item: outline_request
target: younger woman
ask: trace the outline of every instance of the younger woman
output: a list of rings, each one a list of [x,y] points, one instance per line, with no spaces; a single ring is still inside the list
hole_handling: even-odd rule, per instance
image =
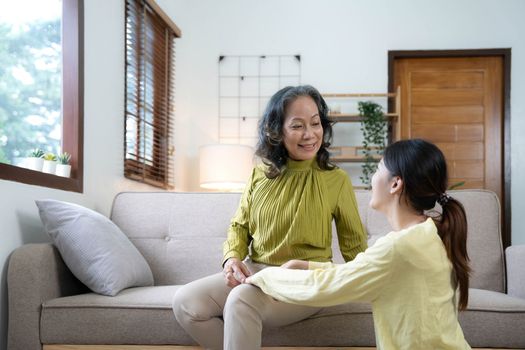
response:
[[[292,260],[282,266],[264,269],[247,280],[278,300],[296,304],[315,306],[329,306],[353,301],[372,302],[377,349],[471,349],[465,340],[457,316],[457,310],[465,310],[468,300],[469,268],[466,244],[467,226],[464,208],[458,201],[446,194],[447,184],[447,172],[445,159],[441,151],[431,143],[417,139],[396,142],[388,147],[372,179],[372,194],[370,206],[386,215],[394,231],[379,239],[374,246],[359,254],[354,260],[342,265]],[[429,217],[425,211],[432,209],[438,201],[443,213],[438,217]],[[459,300],[456,300],[456,289],[459,289]],[[307,271],[299,271],[290,269],[302,269]]]

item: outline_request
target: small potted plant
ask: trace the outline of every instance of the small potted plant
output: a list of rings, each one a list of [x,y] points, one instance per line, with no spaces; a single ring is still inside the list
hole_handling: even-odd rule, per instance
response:
[[[37,148],[32,151],[29,154],[26,160],[25,161],[25,166],[30,169],[37,171],[42,171],[44,159],[43,160],[44,152],[41,148]]]
[[[65,177],[69,177],[70,176],[71,168],[70,162],[71,156],[68,152],[64,152],[57,157],[57,161],[56,170],[55,174],[59,176]]]
[[[43,167],[42,171],[45,173],[55,174],[56,166],[57,162],[56,161],[57,158],[55,154],[49,152],[44,155],[43,159],[44,159]]]

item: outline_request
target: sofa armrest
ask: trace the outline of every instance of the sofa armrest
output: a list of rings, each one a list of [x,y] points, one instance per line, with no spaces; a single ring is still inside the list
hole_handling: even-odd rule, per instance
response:
[[[40,318],[41,306],[44,301],[58,297],[79,294],[89,291],[82,283],[78,281],[65,265],[59,253],[53,245],[45,244],[26,244],[16,249],[10,256],[7,275],[8,303],[8,350],[41,350],[40,333]]]
[[[516,246],[511,246],[506,249],[507,279],[507,293],[511,296],[517,297],[525,299],[525,268],[524,270],[525,262],[525,245],[514,245]]]

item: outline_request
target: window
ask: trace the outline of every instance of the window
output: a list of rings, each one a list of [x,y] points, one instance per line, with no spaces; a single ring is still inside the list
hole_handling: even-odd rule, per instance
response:
[[[166,189],[173,188],[173,144],[172,140],[173,130],[173,102],[174,50],[175,38],[180,37],[181,33],[179,29],[152,0],[126,0],[126,49],[125,148],[124,173],[126,177],[141,182]]]
[[[20,84],[18,90],[8,90],[11,86],[0,86],[0,123],[2,130],[0,137],[0,178],[25,183],[78,192],[82,192],[83,184],[83,156],[82,152],[83,136],[83,14],[83,0],[47,0],[46,5],[58,4],[62,22],[60,27],[54,19],[45,24],[35,21],[28,23],[29,31],[36,31],[37,35],[20,37],[22,41],[31,38],[33,47],[30,51],[36,55],[27,60],[25,68],[21,59],[8,65],[2,63],[0,75],[14,77]],[[53,152],[67,152],[71,154],[72,173],[70,178],[66,178],[18,167],[15,158],[27,156],[27,147],[40,147]],[[47,74],[45,79],[50,85],[48,92],[38,88],[29,93],[23,87],[41,79],[38,74]],[[32,127],[46,125],[35,132],[23,142],[15,142],[20,137],[20,129],[29,130],[28,125]],[[0,54],[9,52],[7,37],[2,33],[0,44]],[[9,104],[5,96],[9,97],[16,102],[25,103],[26,109],[18,107],[12,103],[13,108],[8,108]],[[23,14],[29,14],[30,5],[25,4]],[[37,68],[31,72],[26,68],[32,65]],[[6,31],[11,29],[3,25],[0,30]],[[13,6],[12,2],[1,6]],[[17,127],[15,120],[22,121]],[[27,44],[20,41],[21,46]],[[1,79],[4,83],[9,79]],[[40,4],[41,0],[34,3]]]

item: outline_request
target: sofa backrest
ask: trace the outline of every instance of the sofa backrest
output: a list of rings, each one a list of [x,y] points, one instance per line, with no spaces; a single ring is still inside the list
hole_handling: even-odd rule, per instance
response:
[[[467,215],[468,230],[467,245],[468,252],[471,262],[472,272],[471,276],[470,287],[501,292],[505,292],[505,271],[504,256],[501,235],[501,214],[499,201],[495,193],[487,190],[460,190],[456,191],[449,191],[450,195],[459,200],[465,208]]]
[[[222,247],[230,221],[239,203],[240,193],[192,193],[170,192],[124,192],[117,195],[114,200],[111,218],[131,240],[143,255],[151,267],[156,285],[183,284],[210,274],[221,271]]]
[[[156,285],[182,284],[221,271],[222,247],[231,218],[234,214],[240,199],[240,193],[192,193],[170,192],[124,192],[117,195],[114,200],[111,218],[130,239],[144,256],[152,269]],[[499,291],[504,291],[504,267],[500,231],[499,203],[494,193],[482,190],[466,190],[462,191],[452,191],[451,195],[460,200],[465,205],[469,228],[468,247],[473,269],[471,287]],[[369,245],[373,244],[378,238],[391,230],[385,216],[368,207],[370,191],[357,190],[356,194],[360,215],[368,235]],[[334,225],[333,243],[334,261],[343,262],[338,249],[335,229]]]

